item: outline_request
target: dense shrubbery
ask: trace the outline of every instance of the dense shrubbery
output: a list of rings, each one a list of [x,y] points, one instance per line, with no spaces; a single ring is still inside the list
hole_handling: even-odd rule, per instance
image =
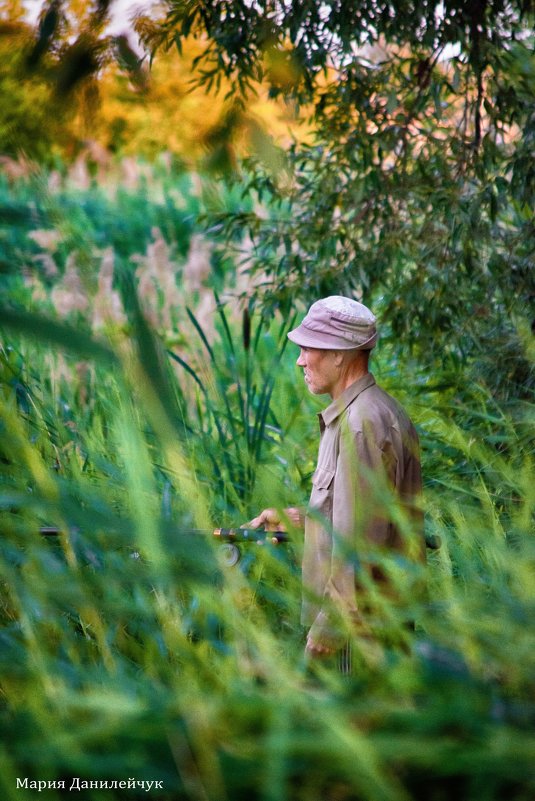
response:
[[[461,361],[444,362],[440,354],[409,356],[402,342],[386,334],[373,362],[376,375],[408,408],[423,437],[427,532],[441,537],[443,547],[429,555],[427,602],[413,599],[407,564],[388,565],[405,598],[404,609],[376,606],[382,622],[379,648],[356,642],[357,674],[350,679],[328,669],[313,678],[304,668],[299,624],[299,532],[292,532],[293,546],[241,546],[241,563],[230,568],[209,536],[186,534],[184,529],[240,524],[266,503],[305,502],[316,449],[316,400],[307,394],[294,369],[295,353],[283,347],[291,319],[274,310],[269,321],[253,304],[243,309],[223,297],[204,318],[189,306],[236,281],[229,262],[211,261],[214,269],[184,295],[183,273],[201,204],[188,178],[167,176],[134,193],[62,190],[39,196],[23,184],[2,189],[4,207],[17,211],[7,239],[10,257],[35,276],[35,256],[49,255],[59,271],[43,280],[47,297],[29,299],[30,287],[12,273],[5,284],[13,301],[3,317],[5,336],[1,354],[2,684],[2,779],[5,798],[20,798],[15,777],[50,780],[156,780],[164,783],[156,798],[279,799],[512,799],[526,801],[533,795],[535,680],[533,616],[533,458],[529,402],[501,404],[483,384],[470,384]],[[72,249],[76,243],[76,263],[84,287],[97,288],[104,269],[98,247],[113,246],[118,280],[107,285],[120,296],[122,319],[106,318],[106,340],[94,317],[95,288],[81,291],[89,305],[64,311],[64,323],[37,317],[39,308],[52,312]],[[160,333],[152,335],[133,292],[133,270],[150,263],[154,280],[171,271],[180,304],[165,320],[166,298],[144,290],[141,300]],[[40,245],[34,230],[54,231],[58,240],[48,251]],[[136,797],[133,790],[92,791],[89,797]],[[40,536],[43,524],[60,528],[60,537]],[[414,635],[403,625],[409,616],[418,622]],[[221,195],[219,210],[239,201]],[[154,252],[154,225],[163,233]],[[165,346],[180,360],[164,357]],[[159,275],[158,257],[167,265]]]
[[[535,714],[533,380],[533,59],[530,3],[379,6],[374,2],[331,4],[231,4],[172,1],[164,20],[140,19],[137,26],[153,56],[166,45],[200,52],[192,66],[200,86],[229,88],[218,123],[202,138],[213,173],[225,173],[233,187],[181,172],[169,157],[150,167],[93,154],[53,173],[6,159],[0,184],[1,236],[0,460],[1,582],[0,635],[1,719],[0,780],[5,798],[33,797],[37,782],[150,781],[162,782],[160,790],[88,789],[87,797],[283,801],[530,801],[535,793]],[[299,531],[290,531],[290,545],[240,545],[241,561],[233,566],[213,537],[190,530],[240,524],[263,506],[305,503],[316,454],[318,403],[300,383],[285,333],[310,299],[334,292],[352,292],[377,310],[383,332],[372,367],[379,381],[405,404],[422,437],[427,535],[442,542],[428,557],[426,599],[413,592],[423,579],[420,570],[396,558],[382,564],[398,590],[399,604],[388,603],[369,588],[375,639],[354,641],[355,674],[346,677],[329,667],[307,670],[300,627]],[[25,50],[7,58],[0,79],[9,96],[24,100],[1,133],[4,154],[17,157],[20,147],[50,166],[67,129],[53,124],[36,138],[50,96],[69,120],[90,98],[114,53],[142,99],[143,71],[124,40],[105,38],[108,3],[89,4],[77,19],[67,0],[48,4],[39,27],[3,25],[4,43],[24,34]],[[251,90],[261,85],[310,114],[310,136],[281,153],[250,114]],[[243,168],[236,156],[245,130],[253,153]],[[114,147],[128,149],[121,121],[108,132]],[[29,793],[17,788],[17,778],[30,781]],[[62,791],[48,788],[42,797],[59,798]]]

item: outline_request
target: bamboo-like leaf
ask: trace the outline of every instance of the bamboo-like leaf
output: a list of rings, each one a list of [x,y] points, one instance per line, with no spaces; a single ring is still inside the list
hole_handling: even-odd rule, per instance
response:
[[[185,360],[169,349],[167,349],[167,353],[170,357],[184,368],[189,375],[191,375],[205,395],[206,393],[206,388],[197,374]]]
[[[214,356],[213,351],[198,321],[193,313],[190,308],[186,305],[186,311],[190,320],[193,324],[203,343],[209,355],[212,362],[214,362]]]
[[[35,340],[57,346],[61,349],[83,358],[91,358],[106,364],[118,365],[118,360],[114,352],[107,346],[94,340],[89,334],[85,334],[72,326],[54,321],[39,314],[29,312],[4,306],[0,308],[0,328],[23,335]]]

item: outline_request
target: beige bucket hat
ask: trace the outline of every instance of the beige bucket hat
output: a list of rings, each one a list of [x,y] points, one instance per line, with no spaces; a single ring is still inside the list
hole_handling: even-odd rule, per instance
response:
[[[352,299],[342,296],[330,296],[312,304],[301,324],[287,335],[290,340],[301,347],[306,347],[333,350],[347,350],[351,349],[370,350],[375,346],[377,339],[376,318],[368,307]]]

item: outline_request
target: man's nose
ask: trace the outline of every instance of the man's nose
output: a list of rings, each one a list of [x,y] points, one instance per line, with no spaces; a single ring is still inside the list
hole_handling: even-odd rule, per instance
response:
[[[305,361],[301,352],[296,362],[297,366],[301,366],[304,367],[305,365]]]

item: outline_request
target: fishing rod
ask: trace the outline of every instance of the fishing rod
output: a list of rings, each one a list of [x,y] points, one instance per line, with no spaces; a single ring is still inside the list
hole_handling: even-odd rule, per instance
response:
[[[264,529],[238,528],[191,529],[180,528],[175,531],[180,534],[191,535],[211,535],[219,541],[229,543],[252,543],[257,544],[270,543],[275,545],[281,543],[286,543],[290,541],[287,532],[281,531],[269,531]],[[57,536],[63,533],[61,528],[53,526],[41,526],[39,532],[45,536]]]
[[[236,528],[193,529],[185,528],[181,528],[174,530],[179,534],[187,536],[192,535],[209,536],[221,544],[221,553],[223,561],[227,566],[233,566],[240,561],[241,553],[238,544],[275,545],[289,543],[290,539],[286,531],[269,531],[265,529]],[[39,530],[41,535],[48,537],[56,537],[64,533],[60,527],[52,526],[42,526]],[[135,559],[141,558],[139,552],[134,551],[130,554]]]
[[[176,529],[177,533],[189,535],[210,535],[223,543],[253,543],[258,545],[269,543],[274,545],[291,542],[286,531],[270,531],[265,529],[239,528],[190,529]],[[438,535],[426,533],[425,540],[426,547],[433,551],[441,547],[441,539]],[[45,536],[56,536],[61,533],[61,529],[53,526],[41,526],[40,533]]]

